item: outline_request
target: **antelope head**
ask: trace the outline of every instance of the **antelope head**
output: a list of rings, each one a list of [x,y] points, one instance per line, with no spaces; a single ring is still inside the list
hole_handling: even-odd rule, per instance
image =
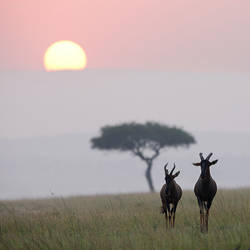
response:
[[[206,158],[205,160],[202,153],[201,153],[199,154],[200,158],[201,161],[197,163],[193,163],[194,166],[200,166],[201,168],[201,176],[202,180],[207,174],[208,172],[209,174],[209,169],[211,165],[215,165],[218,161],[219,160],[210,161],[210,159],[213,154],[211,152]]]
[[[180,171],[179,171],[174,174],[173,173],[174,170],[176,166],[175,167],[175,163],[174,166],[170,173],[168,172],[167,168],[168,162],[164,167],[165,173],[166,189],[166,193],[168,196],[169,192],[169,187],[174,179],[175,178],[180,174]]]

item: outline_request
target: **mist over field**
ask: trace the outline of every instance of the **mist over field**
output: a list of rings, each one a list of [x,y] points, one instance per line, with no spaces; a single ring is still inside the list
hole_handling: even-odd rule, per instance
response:
[[[0,114],[0,249],[29,249],[150,250],[170,249],[179,250],[250,250],[250,165],[250,67],[250,31],[250,1],[220,0],[149,1],[135,0],[122,1],[45,0],[41,1],[2,1],[0,11]]]
[[[138,122],[155,121],[184,128],[195,136],[197,143],[189,148],[166,149],[155,162],[152,174],[155,186],[158,191],[163,183],[163,166],[167,161],[171,164],[176,163],[181,172],[178,181],[184,189],[192,189],[200,173],[200,169],[190,164],[199,160],[198,152],[214,153],[213,158],[220,160],[216,166],[211,167],[211,172],[219,187],[240,187],[249,186],[250,134],[250,117],[246,114],[250,103],[249,96],[249,84],[250,76],[246,74],[198,73],[169,73],[157,71],[127,71],[87,70],[83,72],[57,72],[48,74],[44,72],[1,72],[0,113],[1,120],[0,129],[0,199],[87,194],[119,193],[149,191],[144,174],[146,168],[144,162],[128,153],[110,152],[102,152],[91,149],[90,138],[98,135],[100,127],[109,124],[134,121]]]
[[[44,137],[32,139],[0,140],[0,153],[2,173],[0,179],[1,192],[0,199],[13,198],[51,196],[52,193],[57,196],[82,194],[86,195],[91,194],[95,194],[137,192],[148,192],[148,186],[144,174],[146,168],[145,163],[128,153],[108,152],[103,152],[95,151],[90,148],[89,136],[80,134],[69,135],[50,137]],[[194,167],[191,163],[199,160],[198,153],[201,148],[204,152],[208,152],[212,147],[214,154],[213,158],[219,159],[218,165],[211,167],[211,174],[217,182],[219,188],[230,187],[240,187],[249,186],[249,176],[250,170],[248,166],[250,158],[246,151],[249,147],[250,135],[230,134],[221,134],[212,133],[194,133],[199,143],[189,149],[170,149],[165,152],[155,161],[155,165],[152,172],[153,180],[158,191],[164,183],[164,176],[163,165],[168,161],[171,165],[174,161],[182,174],[178,177],[178,181],[184,189],[192,189],[200,173],[200,167]],[[235,144],[228,143],[233,139]],[[217,139],[216,145],[212,142]]]

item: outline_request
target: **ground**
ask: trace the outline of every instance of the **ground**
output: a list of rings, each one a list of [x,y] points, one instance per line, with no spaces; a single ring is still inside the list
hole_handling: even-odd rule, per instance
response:
[[[161,203],[159,193],[147,194],[107,195],[100,196],[57,198],[34,200],[0,201],[0,249],[91,249],[95,250],[126,249],[150,250],[157,249],[228,249],[250,249],[250,188],[230,190],[219,190],[215,198],[211,208],[209,222],[209,232],[205,234],[200,233],[199,222],[199,211],[196,199],[192,191],[184,191],[183,195],[176,212],[176,229],[166,231],[164,215],[160,213]]]

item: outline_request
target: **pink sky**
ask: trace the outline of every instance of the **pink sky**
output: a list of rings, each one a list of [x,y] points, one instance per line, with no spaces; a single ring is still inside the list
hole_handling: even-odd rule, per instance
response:
[[[177,1],[169,0],[130,0],[124,1],[110,0],[106,1],[100,0],[73,0],[69,1],[47,0],[40,1],[28,0],[17,1],[13,0],[1,2],[0,15],[0,29],[1,33],[0,46],[0,70],[43,70],[43,55],[47,47],[55,41],[67,39],[77,42],[86,50],[89,68],[119,68],[142,69],[177,70],[192,71],[239,71],[250,72],[250,34],[249,30],[250,24],[250,0],[212,0],[208,1],[194,0],[181,0]]]

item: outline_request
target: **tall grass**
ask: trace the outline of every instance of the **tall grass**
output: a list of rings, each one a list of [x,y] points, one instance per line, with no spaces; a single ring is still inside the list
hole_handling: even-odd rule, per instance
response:
[[[175,229],[166,231],[164,215],[159,212],[161,204],[159,194],[142,194],[112,195],[85,197],[55,198],[36,200],[0,201],[0,249],[92,249],[96,250],[125,249],[135,249],[139,250],[154,249],[231,249],[250,249],[250,189],[238,189],[236,190],[219,190],[216,196],[210,211],[209,226],[209,232],[205,234],[200,233],[199,224],[199,210],[194,194],[190,191],[185,191],[177,209]]]

